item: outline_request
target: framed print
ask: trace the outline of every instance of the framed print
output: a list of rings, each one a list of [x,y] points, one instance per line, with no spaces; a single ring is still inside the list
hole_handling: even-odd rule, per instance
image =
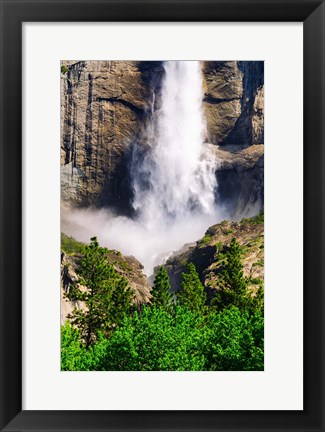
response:
[[[31,1],[17,2],[2,0],[1,121],[1,430],[267,430],[324,430],[324,307],[323,250],[324,184],[324,1],[312,1],[150,2]]]

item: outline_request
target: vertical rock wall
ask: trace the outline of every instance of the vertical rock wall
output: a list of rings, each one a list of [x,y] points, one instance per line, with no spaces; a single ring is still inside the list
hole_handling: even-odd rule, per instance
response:
[[[63,206],[108,206],[115,207],[119,213],[129,213],[132,194],[128,166],[134,143],[138,140],[145,144],[144,132],[153,110],[159,109],[159,95],[164,72],[161,62],[121,61],[63,61],[61,67],[61,200]],[[263,62],[212,61],[203,63],[204,106],[207,122],[207,142],[227,148],[229,144],[244,146],[264,143],[264,99]]]
[[[208,142],[219,145],[234,144],[244,145],[259,144],[264,144],[264,62],[242,61],[244,62],[229,61],[231,62],[205,62],[203,68],[205,88],[205,93],[204,104],[207,121],[207,138]]]
[[[138,139],[146,125],[147,116],[151,111],[152,95],[160,81],[159,77],[163,70],[159,62],[151,62],[150,67],[144,62],[120,61],[80,61],[76,62],[62,62],[61,73],[61,179],[62,201],[65,205],[78,206],[94,205],[99,206],[112,205],[122,211],[128,204],[129,190],[127,161],[134,141]]]

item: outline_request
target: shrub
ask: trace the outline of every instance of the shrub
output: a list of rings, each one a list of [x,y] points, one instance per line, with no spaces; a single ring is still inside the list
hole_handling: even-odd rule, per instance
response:
[[[204,245],[208,243],[212,238],[213,237],[209,234],[205,234],[203,238],[197,243],[200,245]]]
[[[66,65],[62,65],[61,68],[61,73],[63,74],[67,74],[65,73],[69,72],[69,69]]]
[[[81,242],[75,240],[74,238],[63,233],[61,233],[61,247],[62,251],[71,256],[76,255],[81,255],[83,252],[85,244]]]

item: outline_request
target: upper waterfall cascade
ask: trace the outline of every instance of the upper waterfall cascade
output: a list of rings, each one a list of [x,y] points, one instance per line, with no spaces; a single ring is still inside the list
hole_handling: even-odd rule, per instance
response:
[[[148,134],[149,148],[143,158],[139,158],[138,146],[134,150],[132,165],[133,186],[135,194],[133,205],[138,212],[140,221],[149,229],[154,229],[158,226],[167,225],[181,221],[193,214],[211,214],[215,211],[216,165],[216,160],[203,145],[206,132],[206,127],[202,104],[203,95],[201,65],[199,61],[168,61],[164,63],[165,74],[162,87],[160,108],[153,112]]]

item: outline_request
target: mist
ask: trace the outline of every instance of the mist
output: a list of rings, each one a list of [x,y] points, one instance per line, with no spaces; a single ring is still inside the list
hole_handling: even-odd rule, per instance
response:
[[[144,267],[144,272],[148,277],[152,274],[155,266],[164,263],[173,252],[178,250],[188,243],[194,242],[202,237],[208,227],[225,218],[219,213],[204,216],[194,215],[190,215],[182,221],[171,225],[165,224],[155,228],[156,229],[146,227],[139,221],[119,216],[115,216],[108,210],[103,209],[99,210],[89,208],[82,210],[72,210],[62,211],[62,223],[61,227],[62,231],[83,242],[89,243],[91,237],[96,236],[101,246],[120,251],[124,255],[132,255],[142,263]]]

